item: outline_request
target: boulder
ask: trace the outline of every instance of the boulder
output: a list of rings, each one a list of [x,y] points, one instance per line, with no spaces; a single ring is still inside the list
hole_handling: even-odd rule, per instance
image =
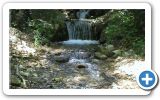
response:
[[[92,59],[93,64],[94,63],[97,63],[98,65],[99,61],[98,59]]]
[[[57,62],[64,63],[69,61],[69,57],[64,55],[59,55],[61,56],[54,56],[55,61]]]
[[[114,46],[110,44],[108,45],[104,46],[106,45],[101,46],[103,45],[99,46],[99,48],[100,52],[106,55],[107,56],[113,56],[113,52],[112,51],[114,50]]]
[[[89,52],[83,52],[79,51],[81,52],[75,52],[74,55],[76,58],[81,59],[85,59],[90,57],[91,55],[91,53]]]
[[[116,56],[122,56],[122,50],[118,50],[120,49],[116,50],[113,51],[115,57]]]
[[[99,52],[97,52],[96,51],[95,56],[97,59],[102,59],[102,60],[107,58],[107,56],[106,55]]]
[[[114,46],[110,44],[105,47],[106,48],[108,52],[112,52],[114,50]]]

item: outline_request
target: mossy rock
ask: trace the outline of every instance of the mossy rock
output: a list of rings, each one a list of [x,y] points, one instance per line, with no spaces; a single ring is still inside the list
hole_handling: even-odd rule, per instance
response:
[[[11,75],[10,78],[10,84],[14,86],[21,86],[21,82],[22,84],[21,79],[14,75]]]
[[[103,59],[107,59],[107,56],[106,55],[99,52],[96,52],[95,54],[95,58],[103,60]]]
[[[122,56],[123,52],[124,51],[117,49],[119,50],[115,50],[113,51],[114,55],[114,56],[118,57],[116,56]]]
[[[107,56],[113,56],[113,52],[112,51],[114,50],[114,46],[110,44],[109,45],[105,45],[107,46],[103,45],[99,46],[99,52],[100,52],[106,55]]]

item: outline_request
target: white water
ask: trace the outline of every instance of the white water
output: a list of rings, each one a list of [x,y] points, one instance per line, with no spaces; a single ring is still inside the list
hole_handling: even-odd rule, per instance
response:
[[[64,41],[64,44],[96,44],[99,42],[95,41],[91,41],[91,40],[95,40],[96,38],[96,36],[94,32],[91,31],[93,31],[93,27],[92,20],[90,19],[86,19],[86,16],[89,12],[89,10],[83,10],[83,9],[77,12],[77,18],[79,19],[71,19],[70,21],[66,21],[67,30],[68,30],[69,41]]]
[[[74,44],[83,45],[94,44],[98,44],[100,42],[93,40],[69,40],[67,41],[63,41],[63,44]]]
[[[69,60],[69,63],[76,64],[81,64],[86,66],[86,70],[88,71],[91,76],[91,78],[98,80],[99,80],[100,73],[98,69],[98,66],[96,64],[92,64],[89,62],[88,62],[84,59],[79,59],[73,58]]]
[[[90,20],[86,20],[76,19],[77,20],[73,20],[66,22],[68,33],[69,35],[69,39],[76,39],[89,40],[93,39],[93,35],[94,36],[91,31],[92,31],[92,24]]]

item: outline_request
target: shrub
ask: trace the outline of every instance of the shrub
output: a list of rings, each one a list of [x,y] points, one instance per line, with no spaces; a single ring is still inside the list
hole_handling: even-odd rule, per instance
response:
[[[29,23],[29,25],[33,31],[34,35],[34,42],[35,46],[41,45],[49,43],[49,41],[52,37],[52,33],[53,29],[52,25],[48,23],[45,21],[38,19],[34,19],[36,20],[31,20]]]
[[[144,25],[144,10],[139,10],[135,11],[131,10],[115,10],[113,14],[110,17],[109,22],[108,20],[108,25],[105,29],[105,34],[107,38],[107,42],[113,44],[118,47],[126,49],[131,49],[135,50],[136,53],[140,55],[144,55],[144,42],[145,34],[143,30],[145,26]]]

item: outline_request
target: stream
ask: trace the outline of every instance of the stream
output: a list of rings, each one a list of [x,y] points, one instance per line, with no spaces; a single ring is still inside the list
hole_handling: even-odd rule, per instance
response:
[[[53,62],[54,64],[56,60],[56,63],[59,67],[60,73],[55,77],[59,77],[63,79],[59,81],[64,81],[61,83],[64,83],[64,87],[62,88],[82,89],[85,89],[90,88],[88,89],[97,88],[109,88],[109,87],[112,83],[116,81],[116,78],[111,75],[107,75],[106,76],[105,71],[102,67],[101,69],[101,64],[105,63],[95,58],[94,57],[94,51],[95,51],[97,46],[96,44],[88,45],[70,45],[66,44],[68,45],[62,45],[60,49],[65,48],[65,51],[54,55],[53,60],[54,58]],[[57,57],[61,57],[59,58],[57,60]],[[54,56],[56,55],[56,57]],[[62,57],[64,58],[61,58]],[[69,60],[66,60],[67,59]],[[57,63],[58,62],[60,63]]]
[[[21,88],[32,89],[97,89],[128,88],[137,88],[137,84],[135,80],[132,79],[136,76],[132,77],[133,72],[128,69],[129,65],[122,67],[120,66],[124,65],[120,63],[119,65],[115,66],[117,62],[123,61],[123,59],[116,61],[116,57],[118,58],[122,50],[117,50],[113,53],[114,47],[113,45],[107,45],[103,47],[103,53],[98,51],[98,47],[103,45],[99,45],[95,32],[93,32],[93,24],[91,19],[85,19],[89,11],[90,10],[80,10],[77,14],[77,19],[73,19],[66,21],[67,31],[68,29],[68,36],[70,38],[66,41],[57,42],[53,43],[50,47],[43,47],[36,50],[29,48],[24,41],[22,45],[18,45],[19,49],[12,49],[10,60],[11,64],[10,63],[11,70],[10,77],[10,88],[15,89]],[[21,52],[25,54],[25,53],[29,51],[33,51],[23,57],[15,56],[21,54]],[[125,70],[127,68],[127,72],[131,72],[131,76],[126,74]],[[135,71],[139,70],[139,66]],[[33,55],[30,54],[34,51]],[[106,51],[110,53],[106,54]],[[128,63],[128,60],[124,63]],[[19,52],[16,54],[17,51],[21,51]]]

